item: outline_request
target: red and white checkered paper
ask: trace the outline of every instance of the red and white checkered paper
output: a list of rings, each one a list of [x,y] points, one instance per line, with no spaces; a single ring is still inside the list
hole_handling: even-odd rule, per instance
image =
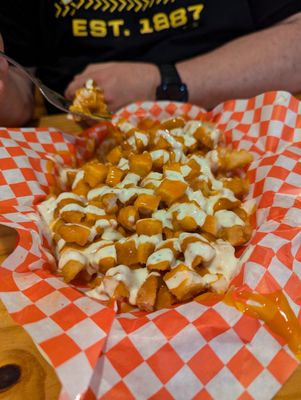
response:
[[[298,362],[283,341],[270,332],[264,323],[242,314],[221,302],[210,304],[192,302],[152,313],[138,312],[116,315],[113,310],[86,296],[47,270],[51,257],[35,205],[46,197],[49,185],[55,183],[55,174],[49,166],[49,159],[57,156],[61,163],[69,165],[79,149],[83,150],[91,132],[79,139],[61,133],[52,129],[33,129],[0,129],[0,223],[17,229],[20,238],[16,249],[0,266],[0,288],[1,298],[14,319],[23,326],[49,358],[63,384],[62,398],[79,399],[165,399],[225,399],[269,399],[277,392],[297,366]],[[301,102],[286,92],[270,92],[248,100],[227,101],[208,113],[197,107],[166,102],[133,104],[116,114],[137,122],[137,118],[150,117],[158,119],[185,114],[192,118],[200,117],[214,120],[225,133],[227,142],[250,151],[255,159],[248,172],[251,183],[249,198],[256,199],[258,209],[256,217],[256,230],[242,257],[242,272],[235,280],[235,284],[247,286],[260,292],[270,292],[281,288],[287,297],[292,308],[301,321],[301,161]]]

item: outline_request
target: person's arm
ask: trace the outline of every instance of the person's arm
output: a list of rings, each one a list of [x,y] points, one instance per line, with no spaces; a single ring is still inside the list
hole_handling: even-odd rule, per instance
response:
[[[183,81],[189,86],[189,99],[191,103],[199,104],[206,108],[211,108],[223,101],[232,98],[246,98],[266,91],[280,89],[295,93],[301,90],[301,12],[267,29],[239,38],[209,53],[177,64],[178,71]]]
[[[5,59],[0,57],[0,125],[7,126],[21,126],[28,122],[33,113],[34,105],[34,99],[32,86],[30,81],[12,67],[10,67]],[[0,34],[0,48],[3,52],[3,42]]]

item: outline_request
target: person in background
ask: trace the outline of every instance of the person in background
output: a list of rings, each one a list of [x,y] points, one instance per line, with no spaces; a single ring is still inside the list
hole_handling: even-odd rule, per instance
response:
[[[301,90],[301,0],[126,0],[39,0],[1,1],[0,10],[0,29],[3,39],[0,43],[0,49],[27,67],[34,69],[37,76],[48,86],[72,99],[77,89],[83,86],[87,79],[92,79],[103,89],[109,109],[113,111],[133,101],[163,99],[187,101],[210,109],[222,101],[232,98],[250,97],[264,91],[280,89],[295,92]],[[10,126],[22,125],[30,120],[34,107],[33,89],[31,83],[0,57],[0,124]]]

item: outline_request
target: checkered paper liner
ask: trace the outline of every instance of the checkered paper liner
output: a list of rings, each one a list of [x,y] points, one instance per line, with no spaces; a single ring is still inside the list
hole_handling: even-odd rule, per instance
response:
[[[271,333],[265,324],[219,302],[210,304],[192,302],[152,313],[137,312],[115,315],[114,310],[106,307],[65,283],[47,269],[53,262],[35,205],[44,198],[56,176],[48,162],[54,157],[62,163],[70,165],[75,155],[75,148],[83,150],[91,132],[79,140],[51,129],[0,129],[0,223],[18,229],[19,241],[16,250],[0,266],[0,288],[1,298],[14,319],[24,327],[48,357],[63,384],[62,398],[75,399],[232,399],[270,399],[280,388],[299,364],[282,340]],[[145,116],[159,119],[185,114],[192,118],[203,118],[214,120],[225,133],[226,141],[236,147],[249,150],[255,158],[248,172],[251,186],[248,198],[257,200],[256,230],[242,257],[242,271],[235,280],[236,285],[245,285],[259,292],[271,292],[281,287],[300,320],[301,290],[301,199],[299,194],[301,186],[301,102],[286,92],[270,92],[248,100],[227,101],[208,113],[195,106],[165,102],[132,104],[117,114],[133,121]]]

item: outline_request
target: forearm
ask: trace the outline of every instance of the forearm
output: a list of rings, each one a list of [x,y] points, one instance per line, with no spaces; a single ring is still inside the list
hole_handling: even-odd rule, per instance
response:
[[[223,101],[232,98],[246,98],[265,91],[280,89],[295,92],[301,89],[301,75],[300,71],[301,59],[301,16],[296,14],[296,18],[292,18],[268,29],[237,39],[210,53],[176,64],[183,81],[187,83],[190,95],[189,99],[191,103],[199,104],[206,108],[211,108]]]
[[[34,97],[31,83],[27,79],[12,68],[10,67],[5,85],[5,97],[2,103],[0,111],[0,124],[6,126],[21,126],[27,123],[33,115],[34,105]]]

